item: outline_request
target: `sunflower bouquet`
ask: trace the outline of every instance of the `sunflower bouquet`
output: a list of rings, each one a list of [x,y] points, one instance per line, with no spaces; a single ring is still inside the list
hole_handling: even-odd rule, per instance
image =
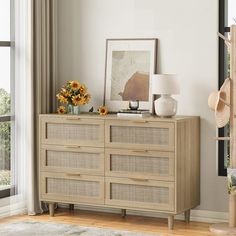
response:
[[[91,97],[91,95],[89,94],[86,86],[81,84],[77,81],[68,81],[65,86],[62,87],[60,91],[56,96],[60,103],[64,104],[65,105],[76,106],[80,106],[84,105],[88,103]],[[58,109],[58,113],[66,113],[66,108],[62,106],[61,105]]]

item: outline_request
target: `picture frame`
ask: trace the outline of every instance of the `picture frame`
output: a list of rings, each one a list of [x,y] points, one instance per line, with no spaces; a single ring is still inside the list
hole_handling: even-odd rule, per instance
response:
[[[139,100],[139,109],[146,109],[153,113],[153,96],[151,90],[151,75],[157,73],[157,53],[158,39],[154,38],[149,38],[147,39],[106,39],[106,51],[105,74],[104,103],[105,106],[107,106],[109,111],[113,112],[117,112],[122,109],[127,109],[129,106],[129,101]]]

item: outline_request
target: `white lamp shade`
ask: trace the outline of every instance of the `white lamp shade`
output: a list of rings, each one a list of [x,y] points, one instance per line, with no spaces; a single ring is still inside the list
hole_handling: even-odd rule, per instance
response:
[[[179,94],[180,90],[178,81],[176,75],[166,74],[156,74],[152,76],[152,94]]]

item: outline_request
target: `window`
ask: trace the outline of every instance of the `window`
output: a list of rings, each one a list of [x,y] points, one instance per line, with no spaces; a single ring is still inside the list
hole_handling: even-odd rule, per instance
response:
[[[236,24],[236,11],[235,13],[236,5],[236,1],[234,0],[219,0],[219,32],[225,35],[227,35],[230,31],[230,27],[232,24]],[[230,76],[230,71],[229,73],[230,68],[229,64],[230,56],[228,52],[228,50],[224,43],[222,39],[219,39],[219,87],[222,85],[225,79],[226,78]],[[218,175],[221,176],[226,176],[227,174],[227,168],[229,160],[229,141],[220,141],[218,147],[219,158],[218,163]],[[219,129],[219,136],[229,136],[229,126],[226,126],[226,127]]]
[[[13,96],[14,74],[14,50],[11,43],[13,38],[12,16],[11,12],[13,8],[13,0],[0,0],[0,54],[0,198],[3,198],[9,196],[14,193],[14,175],[13,171],[14,167],[13,163],[14,159],[13,150],[13,137],[14,115],[13,117],[14,112],[13,105],[14,101]]]

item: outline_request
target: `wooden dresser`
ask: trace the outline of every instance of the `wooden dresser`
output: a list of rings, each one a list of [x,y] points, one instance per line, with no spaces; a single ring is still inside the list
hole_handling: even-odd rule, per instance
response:
[[[120,208],[125,216],[125,209],[160,212],[168,214],[168,221],[169,229],[173,228],[174,215],[184,212],[186,221],[189,222],[190,210],[200,204],[199,187],[200,180],[199,135],[199,117],[178,117],[167,119],[153,117],[142,119],[119,119],[114,115],[103,116],[83,114],[78,116],[62,115],[51,115],[40,115],[40,143],[39,166],[40,200],[49,203],[50,214],[54,215],[54,203],[81,204],[106,207]]]

